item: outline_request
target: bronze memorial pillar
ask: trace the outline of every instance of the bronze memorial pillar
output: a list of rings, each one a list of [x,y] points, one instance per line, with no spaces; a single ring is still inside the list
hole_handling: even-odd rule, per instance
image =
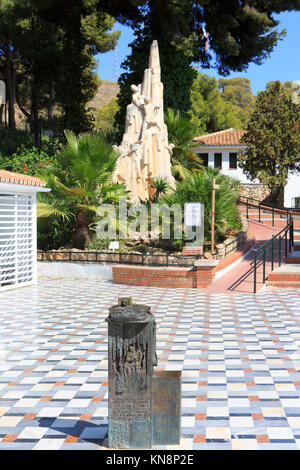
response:
[[[109,307],[108,326],[108,397],[109,419],[108,446],[114,448],[151,448],[152,444],[153,387],[153,367],[156,363],[156,323],[148,305],[132,304],[132,298],[120,298],[117,306]]]

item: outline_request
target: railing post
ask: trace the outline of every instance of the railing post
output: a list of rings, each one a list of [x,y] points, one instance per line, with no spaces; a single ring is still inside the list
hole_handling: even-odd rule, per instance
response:
[[[281,266],[281,236],[279,236],[279,266]]]
[[[259,205],[259,223],[261,221],[260,212],[260,202]]]
[[[248,213],[248,208],[249,204],[248,199],[247,197],[246,210],[246,218],[248,219],[249,218]]]
[[[271,269],[273,272],[274,262],[274,236],[272,236],[272,241],[271,256]]]
[[[265,273],[266,275],[265,270],[266,254],[266,251],[264,247],[263,256],[263,283],[265,283]]]
[[[272,208],[272,227],[274,227],[274,208]]]
[[[254,293],[256,293],[256,256],[255,254],[254,261],[254,268],[253,266],[254,272]]]
[[[290,252],[292,247],[293,241],[293,220],[291,212],[290,213],[290,217],[289,224],[290,222],[289,233],[289,250]]]
[[[285,258],[287,258],[287,228],[285,231]]]

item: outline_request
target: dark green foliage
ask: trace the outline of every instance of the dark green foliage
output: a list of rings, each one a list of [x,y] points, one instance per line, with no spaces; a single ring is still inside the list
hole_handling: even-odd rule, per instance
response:
[[[155,177],[157,178],[153,178],[153,180],[151,186],[155,191],[151,202],[157,202],[158,200],[162,195],[167,193],[167,192],[170,188],[170,186],[168,182],[165,178],[161,177]]]
[[[242,122],[240,118],[240,114],[234,107],[232,102],[223,100],[220,92],[218,89],[218,83],[216,79],[206,74],[197,74],[197,78],[194,80],[191,92],[191,107],[189,114],[191,121],[196,129],[196,135],[201,135],[214,132],[233,127],[238,129],[242,128]]]
[[[17,101],[28,122],[35,137],[35,146],[39,145],[40,121],[41,113],[45,113],[51,122],[54,116],[54,105],[59,118],[59,125],[56,130],[71,129],[78,133],[92,129],[94,125],[93,116],[86,106],[98,89],[99,81],[95,71],[96,65],[95,54],[115,48],[120,32],[109,32],[114,23],[114,19],[106,13],[98,11],[98,2],[91,0],[74,2],[70,0],[63,1],[35,2],[31,0],[8,0],[0,5],[0,71],[11,70],[6,74],[6,78],[10,108],[10,127],[14,127],[14,105]]]
[[[9,157],[1,158],[1,169],[5,169],[5,170],[23,174],[27,174],[33,176],[37,175],[37,173],[41,173],[44,169],[48,168],[52,168],[55,164],[55,157],[51,156],[44,151],[39,152],[35,147],[26,148],[28,147],[21,146],[18,150]]]
[[[176,189],[172,194],[168,194],[159,199],[161,204],[165,203],[170,206],[173,204],[180,204],[183,209],[186,202],[201,202],[204,206],[204,234],[206,242],[211,239],[211,219],[212,197],[212,190],[213,178],[216,178],[216,184],[220,186],[215,195],[215,242],[222,242],[225,238],[228,231],[241,228],[240,216],[237,204],[239,193],[239,185],[236,181],[229,177],[221,174],[218,170],[208,167],[197,173],[193,174],[181,182],[176,182]]]
[[[191,120],[181,115],[179,111],[175,112],[170,107],[165,115],[165,122],[168,128],[168,142],[174,145],[173,152],[171,157],[172,173],[176,180],[181,180],[190,175],[190,171],[200,169],[200,160],[191,150],[192,147],[196,145],[192,140],[196,134],[196,127]]]
[[[279,21],[275,20],[273,15],[282,11],[300,9],[299,0],[281,2],[260,0],[247,0],[240,2],[233,0],[195,0],[148,0],[141,3],[140,13],[143,23],[138,19],[137,24],[133,22],[136,38],[131,45],[132,51],[123,64],[126,71],[119,79],[120,89],[118,100],[120,109],[116,116],[116,123],[118,127],[120,141],[124,128],[126,107],[131,101],[130,85],[141,83],[143,76],[143,71],[147,66],[150,45],[153,39],[157,39],[159,44],[162,70],[162,80],[165,88],[164,105],[185,114],[190,108],[190,93],[195,76],[195,71],[191,66],[192,62],[200,62],[204,68],[215,67],[221,75],[227,75],[232,71],[245,71],[251,61],[260,65],[271,53],[279,40],[284,37],[286,31],[278,31]],[[209,50],[205,49],[206,38],[203,27],[209,32]],[[227,116],[221,116],[222,125],[228,127],[226,122]],[[220,114],[226,115],[225,108]],[[213,127],[213,123],[208,128],[208,132]],[[242,115],[242,125],[245,119]]]
[[[251,117],[248,125],[247,132],[242,138],[242,142],[247,145],[246,151],[241,155],[240,164],[247,176],[252,179],[259,178],[263,183],[268,185],[273,192],[277,192],[278,188],[282,187],[286,184],[289,170],[296,171],[300,171],[300,104],[293,103],[292,94],[289,88],[277,81],[269,85],[267,90],[259,93],[257,98],[255,110]],[[284,201],[277,201],[281,203]]]
[[[28,132],[20,130],[16,130],[2,127],[0,127],[0,167],[2,166],[2,162],[4,157],[9,157],[18,150],[21,146],[26,147],[30,147],[33,145],[33,141],[32,136]]]
[[[201,33],[203,24],[209,33],[209,48],[215,54],[205,53],[203,49],[199,49],[198,56],[205,67],[214,64],[220,75],[227,75],[232,71],[245,71],[250,63],[261,64],[271,53],[279,40],[283,38],[286,32],[278,30],[279,21],[274,19],[274,13],[279,13],[285,11],[300,10],[300,0],[287,0],[283,1],[273,0],[267,2],[263,0],[247,0],[243,1],[231,0],[195,0],[194,5],[194,31]]]
[[[221,97],[226,103],[230,103],[235,114],[240,119],[242,127],[246,128],[247,125],[252,112],[254,111],[255,105],[255,98],[251,90],[250,80],[244,77],[236,77],[231,79],[224,79],[222,78],[218,80],[218,87],[221,91]]]
[[[112,146],[107,144],[103,135],[99,134],[82,134],[78,138],[70,131],[66,132],[66,143],[57,155],[57,165],[40,173],[41,177],[46,181],[47,187],[51,188],[51,192],[39,194],[38,215],[40,232],[42,232],[41,225],[47,228],[53,223],[58,227],[61,220],[63,230],[66,224],[73,230],[72,241],[75,247],[84,248],[90,240],[91,231],[96,219],[97,209],[100,204],[110,204],[118,202],[120,197],[127,197],[128,193],[123,185],[112,183],[112,175],[114,171],[118,154]]]
[[[114,128],[113,127],[115,115],[118,110],[117,98],[112,98],[111,101],[97,111],[95,125],[97,129],[101,132],[112,132]]]
[[[127,71],[119,77],[120,91],[118,97],[119,110],[116,116],[115,122],[119,131],[119,139],[120,141],[124,131],[126,107],[131,101],[132,93],[130,89],[131,84],[138,84],[142,82],[144,71],[148,66],[150,47],[154,39],[158,41],[161,69],[161,80],[164,86],[164,109],[171,108],[175,111],[179,110],[185,116],[190,108],[190,89],[197,72],[191,65],[193,58],[192,48],[194,43],[189,39],[190,29],[190,22],[192,22],[192,9],[190,4],[185,0],[181,2],[175,1],[168,1],[162,2],[155,0],[149,0],[148,7],[143,10],[143,24],[136,25],[135,32],[136,39],[130,45],[132,51],[121,66]]]

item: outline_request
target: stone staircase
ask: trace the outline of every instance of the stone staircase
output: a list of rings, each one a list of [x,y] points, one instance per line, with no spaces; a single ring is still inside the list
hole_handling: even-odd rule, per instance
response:
[[[294,228],[294,245],[288,254],[286,259],[282,258],[283,264],[279,267],[275,267],[271,273],[269,273],[266,285],[274,287],[285,288],[300,288],[300,213],[294,212],[293,214]],[[248,216],[249,218],[266,226],[274,227],[280,231],[287,225],[287,212],[280,209],[273,209],[261,206],[259,215],[259,207],[257,203],[256,207],[248,207]],[[246,215],[247,209],[246,204],[240,203],[239,208],[242,213]]]
[[[279,268],[275,268],[275,270],[270,273],[266,282],[266,285],[273,287],[286,288],[300,288],[300,265],[285,264]]]

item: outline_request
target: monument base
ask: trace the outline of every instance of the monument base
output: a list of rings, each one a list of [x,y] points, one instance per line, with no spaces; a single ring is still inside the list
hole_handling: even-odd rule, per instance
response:
[[[178,445],[180,442],[181,420],[181,371],[157,371],[154,372],[153,383],[153,445]]]

